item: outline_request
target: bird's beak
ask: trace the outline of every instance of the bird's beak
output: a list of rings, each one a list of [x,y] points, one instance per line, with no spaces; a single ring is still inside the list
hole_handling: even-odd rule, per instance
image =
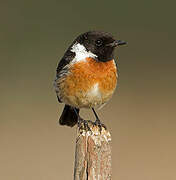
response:
[[[127,44],[127,42],[120,40],[115,40],[115,41],[107,45],[107,46],[116,47],[118,46]]]

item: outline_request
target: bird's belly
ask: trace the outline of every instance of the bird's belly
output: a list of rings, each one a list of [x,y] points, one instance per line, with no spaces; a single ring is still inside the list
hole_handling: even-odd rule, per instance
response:
[[[68,74],[65,78],[60,85],[61,97],[63,102],[72,106],[80,108],[88,108],[98,106],[100,106],[108,101],[111,97],[115,89],[117,81],[117,73],[116,66],[113,60],[106,62],[98,62],[94,60],[90,59],[88,59],[85,61],[77,63],[70,67],[69,73]]]

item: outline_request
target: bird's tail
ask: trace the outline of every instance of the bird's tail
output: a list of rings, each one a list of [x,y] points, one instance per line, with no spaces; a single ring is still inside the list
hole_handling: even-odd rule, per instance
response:
[[[76,107],[74,111],[74,108],[68,105],[65,105],[65,106],[62,113],[60,118],[59,120],[59,124],[62,125],[66,125],[72,127],[78,122],[79,109],[76,109]]]

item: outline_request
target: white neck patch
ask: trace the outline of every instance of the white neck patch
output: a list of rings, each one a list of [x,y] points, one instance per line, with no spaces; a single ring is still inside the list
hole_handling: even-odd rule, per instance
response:
[[[86,50],[86,49],[83,45],[79,43],[76,43],[72,46],[71,51],[74,52],[76,54],[72,62],[72,63],[76,63],[82,61],[86,61],[86,58],[91,57],[91,58],[95,58],[98,56],[96,55],[91,52]]]

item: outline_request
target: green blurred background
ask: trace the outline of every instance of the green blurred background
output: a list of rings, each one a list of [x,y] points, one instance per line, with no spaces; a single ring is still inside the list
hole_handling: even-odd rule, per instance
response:
[[[111,131],[113,140],[113,179],[124,180],[176,180],[176,70],[176,57],[175,52],[176,36],[175,9],[176,3],[170,0],[166,1],[153,0],[93,1],[44,1],[0,0],[0,96],[0,180],[55,180],[62,179],[66,180],[73,179],[73,172],[76,129],[58,126],[57,121],[64,105],[57,103],[53,85],[56,67],[64,52],[76,36],[88,30],[102,30],[110,32],[119,39],[128,41],[128,47],[121,47],[116,51],[120,72],[120,78],[117,90],[112,99],[99,113],[101,119]],[[83,110],[82,116],[93,119],[92,112]]]

